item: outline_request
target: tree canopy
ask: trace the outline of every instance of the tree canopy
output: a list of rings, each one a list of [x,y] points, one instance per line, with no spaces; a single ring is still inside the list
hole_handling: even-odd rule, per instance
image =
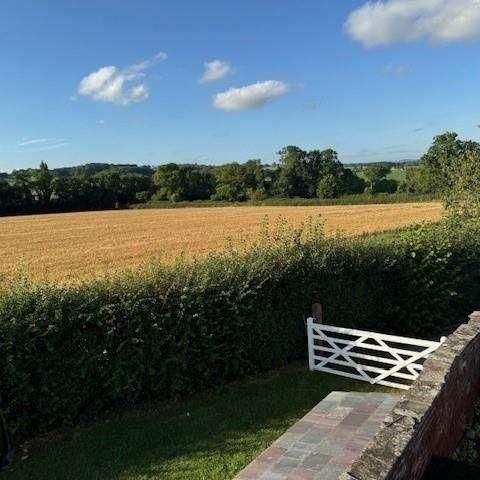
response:
[[[242,163],[229,163],[221,165],[186,165],[167,163],[156,168],[133,165],[92,164],[50,170],[45,161],[36,169],[20,170],[0,175],[0,214],[102,209],[115,208],[141,202],[156,201],[167,201],[171,202],[205,200],[232,202],[259,201],[271,196],[329,199],[351,194],[368,193],[372,195],[400,191],[423,194],[441,194],[449,197],[449,205],[462,205],[463,199],[478,196],[480,144],[472,141],[459,139],[455,132],[447,132],[434,138],[433,142],[416,167],[410,163],[401,166],[406,172],[405,182],[400,183],[390,177],[391,163],[383,162],[346,167],[340,162],[337,152],[331,148],[308,150],[290,144],[278,151],[278,163],[266,165],[256,158]]]

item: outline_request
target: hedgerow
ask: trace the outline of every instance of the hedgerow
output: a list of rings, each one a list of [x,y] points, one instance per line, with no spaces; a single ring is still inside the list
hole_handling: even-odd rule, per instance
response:
[[[116,278],[96,280],[76,285],[36,284],[20,279],[0,294],[0,377],[3,406],[8,422],[18,436],[24,437],[85,419],[114,404],[129,404],[150,399],[176,398],[277,366],[306,355],[304,322],[313,302],[322,302],[325,310],[325,323],[428,338],[435,337],[463,318],[464,314],[480,303],[480,229],[476,225],[441,222],[395,233],[358,238],[334,237],[324,238],[317,228],[266,235],[255,247],[239,252],[230,251],[191,263],[179,262],[172,266],[156,265],[139,272],[128,272]]]
[[[182,208],[191,208],[237,206],[255,205],[256,206],[325,206],[348,205],[385,204],[424,202],[440,201],[441,195],[433,193],[429,194],[404,193],[399,192],[397,193],[387,193],[369,194],[365,193],[344,195],[336,198],[309,198],[269,197],[262,200],[251,200],[240,202],[233,202],[217,200],[204,200],[182,201],[175,202],[164,200],[166,201],[151,200],[146,203],[135,203],[128,206],[128,208],[135,209]]]

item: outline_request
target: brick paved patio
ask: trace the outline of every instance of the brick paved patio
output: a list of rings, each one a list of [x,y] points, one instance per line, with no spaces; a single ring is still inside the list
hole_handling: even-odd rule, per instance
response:
[[[295,424],[256,459],[236,476],[235,480],[337,480],[340,475],[348,470],[350,466],[371,441],[398,400],[398,396],[392,394],[376,393],[332,392],[304,417]]]

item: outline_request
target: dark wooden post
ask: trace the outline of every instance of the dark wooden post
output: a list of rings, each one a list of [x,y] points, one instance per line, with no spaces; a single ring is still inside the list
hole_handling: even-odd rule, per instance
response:
[[[318,323],[322,324],[323,322],[323,309],[321,304],[320,303],[316,303],[312,305],[312,316],[315,320],[317,324]]]

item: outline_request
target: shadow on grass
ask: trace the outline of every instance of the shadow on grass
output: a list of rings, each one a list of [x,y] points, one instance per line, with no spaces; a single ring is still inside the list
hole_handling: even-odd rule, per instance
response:
[[[72,430],[66,439],[52,441],[25,460],[17,460],[13,471],[2,474],[2,480],[116,479],[209,480],[230,479],[298,419],[333,390],[366,391],[376,388],[367,384],[331,375],[308,372],[306,365],[296,363],[284,369],[252,380],[248,380],[217,390],[176,406],[154,405],[131,412],[122,413],[105,422]]]

